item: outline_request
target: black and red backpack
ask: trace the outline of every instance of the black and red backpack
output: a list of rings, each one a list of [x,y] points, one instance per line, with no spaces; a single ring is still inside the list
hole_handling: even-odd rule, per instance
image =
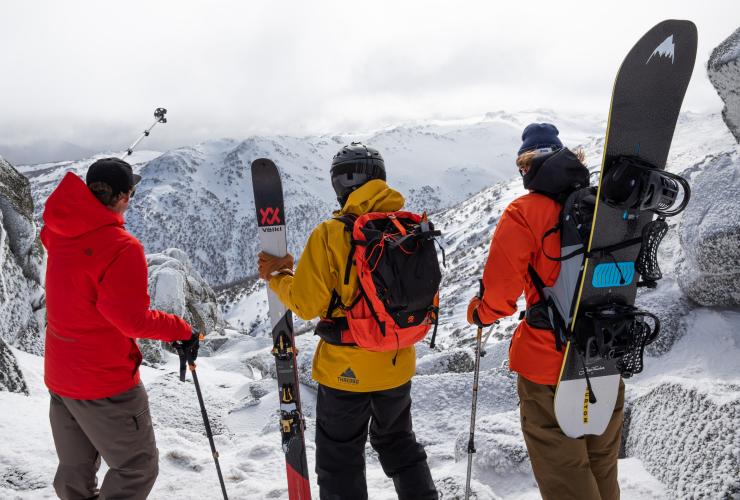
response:
[[[359,281],[358,293],[350,304],[342,304],[339,294],[334,290],[326,315],[316,328],[316,334],[330,344],[360,347],[372,351],[397,351],[421,341],[434,325],[434,332],[430,343],[433,348],[438,321],[438,296],[441,274],[435,243],[440,233],[424,215],[400,211],[396,212],[374,212],[359,216],[347,214],[335,218],[343,223],[350,236],[350,250],[344,275],[344,285],[349,284],[351,267],[355,264]],[[335,318],[331,315],[338,309],[344,309],[346,316]]]

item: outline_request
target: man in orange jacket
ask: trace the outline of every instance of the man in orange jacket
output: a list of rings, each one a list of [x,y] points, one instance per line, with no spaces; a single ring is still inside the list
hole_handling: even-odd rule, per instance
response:
[[[562,207],[546,183],[569,185],[568,175],[575,172],[579,179],[588,179],[588,171],[583,164],[583,152],[557,155],[558,165],[549,164],[547,173],[539,167],[563,148],[556,126],[546,123],[534,123],[525,128],[522,136],[523,144],[518,152],[517,165],[530,192],[516,199],[505,209],[495,229],[483,275],[484,293],[471,299],[468,309],[468,322],[483,327],[515,312],[517,300],[524,291],[528,311],[541,300],[528,270],[530,265],[549,287],[554,283],[560,271],[560,263],[545,256],[560,256],[559,238],[542,238],[545,232],[557,224]],[[623,417],[624,386],[620,386],[619,397],[611,420],[604,434],[577,439],[567,437],[559,428],[554,412],[554,396],[565,351],[557,349],[553,331],[522,319],[513,335],[509,352],[510,369],[518,373],[518,388],[522,429],[535,476],[544,499],[618,499],[617,464]],[[554,173],[552,179],[544,178]]]
[[[47,324],[45,350],[45,382],[50,392],[50,423],[59,461],[54,483],[56,494],[63,499],[100,498],[146,499],[158,475],[158,456],[146,392],[140,380],[139,369],[142,356],[134,339],[146,338],[177,342],[197,357],[198,337],[184,320],[174,315],[149,309],[150,299],[147,289],[147,265],[142,244],[124,228],[124,215],[139,178],[125,161],[114,157],[95,161],[88,170],[85,182],[73,173],[67,173],[45,204],[41,239],[48,253],[46,277]],[[109,468],[101,487],[97,488],[96,476],[102,456]]]

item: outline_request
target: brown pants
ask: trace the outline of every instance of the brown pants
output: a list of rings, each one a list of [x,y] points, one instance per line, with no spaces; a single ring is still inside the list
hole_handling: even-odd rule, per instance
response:
[[[565,436],[559,428],[554,412],[555,387],[534,383],[518,376],[518,391],[520,402],[521,425],[535,477],[544,500],[558,499],[597,500],[618,500],[620,496],[617,473],[617,466],[623,420],[624,384],[620,381],[619,393],[611,420],[603,434],[599,436],[591,435],[576,439]]]
[[[146,499],[158,475],[158,454],[149,410],[148,399],[144,386],[140,383],[132,389],[112,397],[94,400],[74,400],[51,393],[50,414],[51,427],[59,462],[54,482],[55,491],[60,498],[66,500],[78,500],[92,498],[103,500],[126,499]],[[96,474],[100,465],[101,455],[109,467],[99,491]]]

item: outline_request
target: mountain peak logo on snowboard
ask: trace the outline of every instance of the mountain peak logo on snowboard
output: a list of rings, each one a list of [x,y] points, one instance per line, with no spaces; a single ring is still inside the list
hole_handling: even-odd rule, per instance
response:
[[[670,58],[672,65],[675,60],[675,45],[673,39],[673,35],[670,35],[659,45],[656,48],[651,54],[645,64],[647,65],[654,56]]]
[[[360,383],[350,366],[338,377],[339,382],[356,385]]]

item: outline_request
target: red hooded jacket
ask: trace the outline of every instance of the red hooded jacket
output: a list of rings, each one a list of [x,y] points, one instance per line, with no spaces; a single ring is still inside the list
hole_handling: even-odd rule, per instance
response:
[[[504,211],[495,229],[483,275],[484,295],[478,309],[479,319],[485,323],[491,323],[500,318],[513,314],[517,309],[516,303],[523,291],[528,307],[538,302],[540,298],[528,272],[528,265],[532,265],[547,286],[552,286],[557,279],[560,269],[560,263],[549,259],[544,255],[560,256],[560,242],[558,237],[546,238],[543,249],[542,235],[557,223],[562,206],[543,194],[529,193],[514,200]],[[509,353],[510,369],[520,374],[527,379],[538,384],[553,385],[557,384],[565,351],[556,351],[554,331],[534,328],[525,321],[521,321],[513,335]]]
[[[47,325],[45,352],[45,383],[51,391],[64,397],[87,400],[109,397],[127,391],[139,382],[139,366],[143,358],[134,339],[145,338],[169,341],[190,339],[192,328],[177,316],[149,309],[147,266],[143,247],[139,241],[125,230],[123,216],[108,209],[96,199],[81,179],[73,173],[68,173],[47,200],[43,216],[44,226],[41,232],[41,239],[48,252],[46,278]]]

